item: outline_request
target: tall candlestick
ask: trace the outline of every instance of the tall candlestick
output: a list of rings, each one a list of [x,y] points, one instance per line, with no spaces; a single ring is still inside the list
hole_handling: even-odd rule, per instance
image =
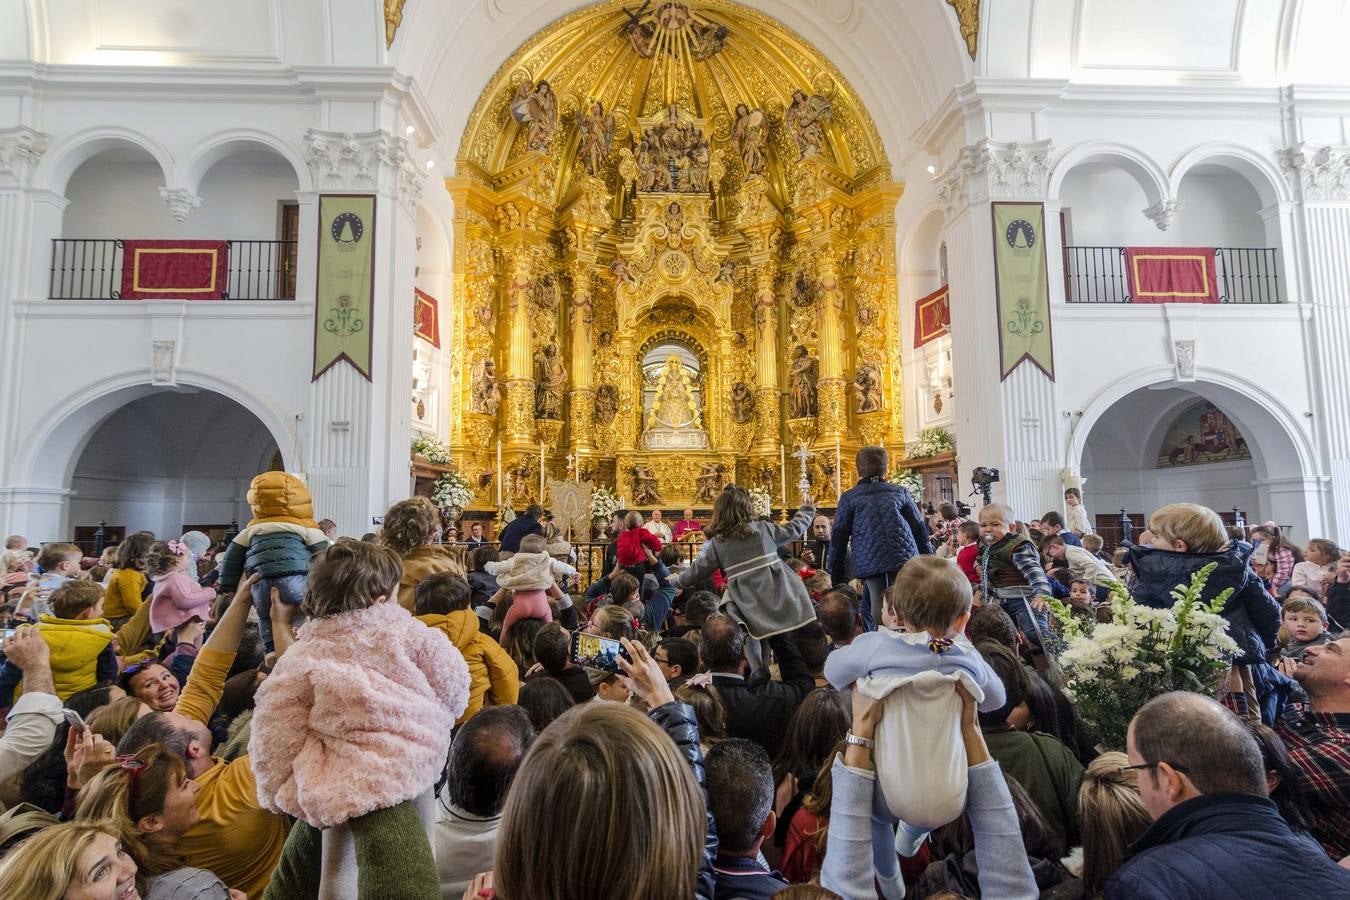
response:
[[[787,505],[786,480],[786,452],[785,445],[780,443],[780,482],[781,504],[785,509]]]
[[[836,444],[835,448],[836,454],[835,478],[836,496],[837,498],[841,496],[842,474],[842,467],[841,448],[839,439],[836,439]]]
[[[499,438],[496,445],[496,481],[497,507],[503,506],[503,480],[502,443]]]
[[[539,503],[542,507],[545,502],[545,443],[541,440],[540,447],[540,470],[539,493]]]

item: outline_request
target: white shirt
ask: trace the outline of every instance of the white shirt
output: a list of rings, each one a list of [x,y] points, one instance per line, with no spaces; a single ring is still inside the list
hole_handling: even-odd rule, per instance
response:
[[[645,530],[659,538],[664,543],[668,543],[672,541],[673,535],[671,528],[664,522],[648,521],[644,525]]]
[[[1084,535],[1093,533],[1087,512],[1081,503],[1077,506],[1066,506],[1067,512],[1066,521],[1067,529]]]
[[[437,802],[437,817],[432,836],[433,853],[436,861],[442,900],[460,900],[475,875],[492,869],[501,821],[500,814],[493,817],[477,817],[451,804],[443,790]]]

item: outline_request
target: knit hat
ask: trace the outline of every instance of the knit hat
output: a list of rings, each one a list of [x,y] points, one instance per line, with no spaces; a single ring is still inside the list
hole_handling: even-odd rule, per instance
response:
[[[211,538],[201,531],[193,530],[183,534],[180,540],[186,546],[195,559],[199,559],[203,557],[211,545]]]
[[[213,872],[196,868],[182,868],[151,879],[145,900],[230,900],[229,889]]]

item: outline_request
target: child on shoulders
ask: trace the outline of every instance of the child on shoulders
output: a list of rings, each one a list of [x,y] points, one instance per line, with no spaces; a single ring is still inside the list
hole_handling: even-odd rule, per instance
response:
[[[29,588],[19,602],[16,614],[23,615],[35,620],[44,615],[51,615],[53,610],[50,604],[50,598],[53,592],[68,581],[82,577],[80,565],[83,554],[78,546],[68,543],[51,543],[43,547],[37,558],[37,565],[41,572],[31,575]]]
[[[960,729],[962,703],[952,684],[960,682],[975,699],[981,711],[997,710],[1006,703],[1005,686],[963,634],[971,611],[972,594],[969,579],[951,562],[930,556],[911,557],[885,597],[886,611],[904,625],[904,632],[881,630],[861,635],[826,658],[825,677],[837,690],[851,688],[886,703],[873,754],[877,769],[872,818],[872,849],[877,878],[885,897],[903,897],[893,825],[901,823],[901,838],[911,854],[928,831],[958,818],[965,809],[967,769]]]
[[[190,572],[192,556],[185,545],[179,541],[157,542],[146,557],[146,571],[153,583],[149,615],[151,632],[157,634],[176,628],[194,618],[204,623],[210,619],[211,607],[217,595],[213,588],[200,586]]]
[[[91,580],[68,580],[53,591],[50,597],[51,614],[41,616],[37,628],[51,649],[50,663],[58,697],[64,701],[72,695],[101,683],[111,683],[118,679],[118,663],[113,645],[114,634],[110,623],[102,617],[104,588]],[[0,708],[11,706],[15,687],[23,680],[23,672],[7,659],[0,667]]]
[[[618,563],[641,583],[645,575],[650,571],[649,566],[654,561],[664,546],[660,538],[644,527],[644,521],[640,512],[630,511],[624,519],[624,530],[616,538],[616,556]]]
[[[1312,589],[1320,594],[1326,589],[1326,585],[1334,575],[1335,565],[1340,558],[1341,552],[1334,542],[1323,538],[1316,538],[1309,541],[1304,553],[1304,560],[1294,565],[1291,583],[1296,587]]]
[[[553,621],[548,601],[550,593],[558,599],[563,608],[571,605],[571,599],[558,588],[556,579],[564,577],[577,577],[577,569],[549,556],[544,536],[531,534],[521,538],[520,550],[508,559],[485,565],[486,571],[495,577],[500,589],[494,602],[505,602],[504,593],[510,592],[510,605],[501,630],[499,643],[505,647],[510,627],[520,619],[537,618],[547,622]]]
[[[1043,650],[1045,636],[1050,633],[1048,598],[1053,597],[1051,585],[1042,566],[1036,545],[1019,525],[1012,510],[1004,504],[989,504],[980,509],[978,518],[984,546],[980,559],[983,592],[986,602],[999,601],[1032,645]]]

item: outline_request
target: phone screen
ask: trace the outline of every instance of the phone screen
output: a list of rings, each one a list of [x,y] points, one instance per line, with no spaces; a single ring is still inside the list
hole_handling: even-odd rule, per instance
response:
[[[17,628],[13,627],[6,627],[3,632],[3,638],[8,638],[12,636],[17,632]]]
[[[595,668],[618,674],[620,670],[618,663],[619,658],[629,659],[627,652],[623,650],[618,640],[577,632],[572,635],[572,662],[583,667]]]

